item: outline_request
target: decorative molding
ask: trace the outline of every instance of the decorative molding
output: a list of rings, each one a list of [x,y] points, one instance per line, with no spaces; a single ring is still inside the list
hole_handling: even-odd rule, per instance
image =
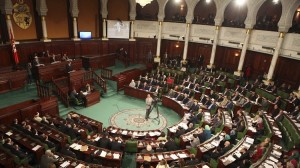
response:
[[[13,5],[11,0],[1,0],[0,3],[0,9],[2,14],[7,15],[12,15]]]

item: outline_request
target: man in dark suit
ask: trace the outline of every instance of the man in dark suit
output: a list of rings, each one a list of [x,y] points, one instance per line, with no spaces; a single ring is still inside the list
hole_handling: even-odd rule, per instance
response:
[[[109,149],[111,144],[110,139],[109,139],[107,134],[106,134],[101,138],[100,139],[98,142],[98,146],[102,148]]]
[[[69,156],[76,159],[76,154],[70,150],[70,148],[69,144],[66,144],[65,147],[62,148],[60,152],[60,153],[64,155]]]
[[[164,148],[168,151],[173,151],[178,150],[178,148],[176,144],[172,138],[168,137],[167,140],[167,141],[164,146]]]
[[[121,149],[123,145],[122,141],[119,137],[115,137],[113,141],[111,143],[111,150],[114,151],[120,151],[121,153],[122,149]]]
[[[68,73],[73,71],[73,68],[71,64],[71,61],[68,61],[68,64],[66,66],[66,70]]]
[[[194,103],[190,109],[189,108],[189,112],[193,112],[198,111],[199,107],[198,103],[196,102],[198,101],[194,101]]]
[[[187,94],[184,94],[184,99],[182,101],[183,104],[186,104],[189,100],[189,98]]]
[[[185,133],[185,130],[180,126],[179,126],[174,136],[177,138],[178,138]]]
[[[165,150],[164,145],[163,143],[159,143],[159,145],[156,149],[155,151],[156,153],[161,152],[166,152],[166,148]]]

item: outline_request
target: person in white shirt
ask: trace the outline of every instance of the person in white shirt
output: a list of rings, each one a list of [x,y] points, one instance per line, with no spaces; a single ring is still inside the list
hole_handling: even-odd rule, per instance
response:
[[[132,80],[129,85],[130,87],[135,88],[136,83],[135,83],[133,79]]]

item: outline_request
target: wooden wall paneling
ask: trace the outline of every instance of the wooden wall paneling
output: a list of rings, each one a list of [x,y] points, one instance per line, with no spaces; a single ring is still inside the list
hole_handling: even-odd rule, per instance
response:
[[[62,54],[66,53],[69,58],[73,58],[75,54],[75,46],[73,41],[53,41],[52,44],[52,48],[54,51],[54,53]]]
[[[58,102],[57,98],[56,97],[52,97],[49,99],[41,102],[40,105],[41,115],[49,114],[52,115],[59,115]]]
[[[175,58],[179,56],[182,57],[183,55],[184,42],[182,41],[163,40],[162,41],[162,45],[163,43],[162,47],[165,47],[161,49],[161,55],[162,55],[167,51],[169,58]]]
[[[193,60],[198,60],[198,59],[201,54],[204,59],[203,62],[203,65],[205,65],[209,64],[209,62],[211,54],[212,46],[210,45],[195,43],[189,43],[187,58],[188,56],[188,59]]]
[[[101,41],[100,44],[100,55],[108,54],[109,52],[108,53],[109,48],[109,44],[108,41]]]
[[[0,47],[0,67],[2,67],[11,66],[12,64],[12,53],[11,46],[9,45],[4,45]]]
[[[111,39],[109,40],[108,49],[108,53],[115,53],[116,51],[117,50],[121,48],[122,48],[128,52],[129,50],[129,41],[127,40],[121,40]]]
[[[22,63],[26,63],[30,61],[30,56],[32,56],[35,52],[40,53],[44,52],[45,51],[45,47],[43,43],[42,42],[39,42],[35,43],[26,43],[17,45],[17,49],[19,57],[20,62]]]
[[[130,41],[129,44],[129,52],[128,52],[130,60],[130,63],[136,63],[136,41]]]
[[[82,41],[80,47],[81,55],[98,55],[99,53],[99,45],[98,43],[100,42],[96,41]]]
[[[215,56],[214,65],[217,67],[221,68],[225,68],[224,64],[223,66],[223,61],[224,57],[225,47],[217,46]],[[210,61],[210,56],[209,59]],[[209,60],[208,63],[209,65]]]
[[[40,111],[40,105],[38,104],[33,104],[35,105],[29,106],[20,110],[21,111],[22,119],[25,120],[25,119],[29,119],[33,118],[36,114],[36,113]]]
[[[282,83],[291,84],[296,91],[297,89],[300,84],[300,62],[288,58],[280,57],[279,56],[275,70],[274,76],[274,80],[278,81],[280,85]]]
[[[136,59],[138,63],[147,63],[147,56],[150,50],[151,50],[153,56],[156,56],[156,39],[143,39],[141,38],[136,40],[136,52],[137,56]],[[162,55],[161,53],[160,56]]]
[[[17,120],[22,121],[22,117],[20,111],[21,110],[16,110],[12,111],[8,112],[10,113],[0,114],[0,123],[3,124],[9,124],[13,123],[14,118],[15,119],[19,119]]]
[[[82,55],[81,52],[81,42],[74,42],[74,54],[76,58],[78,58]]]

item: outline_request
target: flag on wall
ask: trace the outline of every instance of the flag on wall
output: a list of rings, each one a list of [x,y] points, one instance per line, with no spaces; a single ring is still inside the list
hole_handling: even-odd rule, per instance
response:
[[[16,65],[19,64],[19,58],[15,44],[14,38],[11,28],[10,31],[10,36],[11,40],[10,38],[11,42],[12,50],[14,60]]]

